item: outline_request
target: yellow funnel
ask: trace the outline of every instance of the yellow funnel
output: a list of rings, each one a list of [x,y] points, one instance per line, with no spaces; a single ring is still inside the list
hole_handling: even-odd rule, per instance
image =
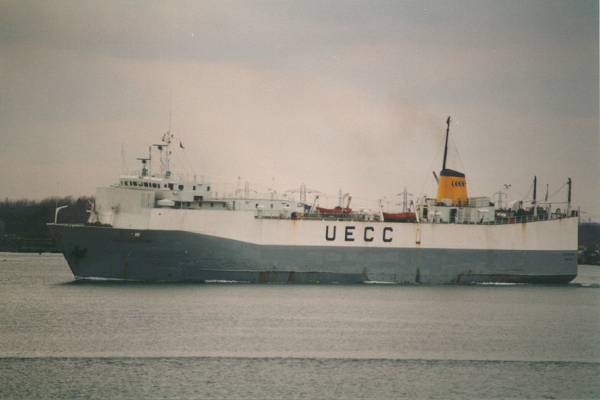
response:
[[[440,176],[438,182],[438,189],[436,198],[439,202],[448,198],[452,203],[452,205],[463,206],[467,204],[468,195],[467,192],[467,185],[465,176],[463,173],[449,169],[444,169],[440,172]]]

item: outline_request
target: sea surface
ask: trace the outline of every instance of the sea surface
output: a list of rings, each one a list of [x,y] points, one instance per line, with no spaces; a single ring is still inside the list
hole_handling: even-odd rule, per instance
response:
[[[447,286],[353,285],[156,284],[88,283],[75,282],[62,255],[0,253],[0,399],[106,398],[173,399],[186,398],[269,399],[528,398],[543,399],[600,398],[600,267],[580,266],[576,282],[563,286],[511,285]]]

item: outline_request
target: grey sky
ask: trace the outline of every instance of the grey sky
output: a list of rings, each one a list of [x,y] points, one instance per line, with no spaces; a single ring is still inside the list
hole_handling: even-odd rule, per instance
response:
[[[433,169],[440,169],[445,116],[453,115],[451,165],[467,172],[470,195],[491,195],[505,183],[511,183],[513,200],[527,195],[533,174],[553,192],[570,176],[574,181],[574,201],[600,220],[600,142],[598,126],[598,1],[456,1],[420,1],[170,2],[135,1],[119,2],[0,2],[0,166],[1,196],[12,198],[93,193],[96,186],[113,183],[121,171],[121,146],[130,159],[142,155],[148,143],[157,141],[168,127],[171,102],[173,132],[185,143],[187,162],[196,173],[234,182],[237,177],[285,190],[302,183],[333,194],[340,187],[359,198],[374,199],[400,192],[405,185],[412,193],[434,195]]]

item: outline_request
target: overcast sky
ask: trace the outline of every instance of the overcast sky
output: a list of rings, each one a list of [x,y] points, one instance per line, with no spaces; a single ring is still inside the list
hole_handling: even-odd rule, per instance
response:
[[[358,199],[390,198],[406,186],[412,194],[436,195],[431,171],[440,169],[446,116],[452,115],[450,166],[467,173],[470,195],[491,195],[508,183],[512,200],[526,198],[536,173],[542,195],[548,183],[551,195],[571,176],[574,182],[574,202],[600,221],[600,136],[598,122],[598,1],[519,1],[437,1],[213,1],[49,1],[4,1],[0,3],[0,197],[39,198],[51,195],[94,194],[95,187],[114,183],[123,170],[122,153],[130,160],[143,155],[149,143],[156,143],[169,127],[185,145],[185,154],[177,154],[180,168],[221,181],[246,180],[283,191],[302,184],[330,193],[350,192]],[[553,201],[566,200],[566,191],[555,194]]]

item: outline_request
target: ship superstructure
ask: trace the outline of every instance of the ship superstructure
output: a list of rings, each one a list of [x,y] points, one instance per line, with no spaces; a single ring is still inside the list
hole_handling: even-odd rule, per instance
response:
[[[161,143],[150,146],[147,157],[140,158],[141,168],[139,174],[122,176],[116,185],[97,189],[96,198],[88,223],[83,225],[48,224],[77,279],[95,278],[144,281],[244,281],[248,282],[355,283],[370,281],[435,284],[493,282],[564,283],[571,281],[576,275],[577,215],[568,208],[563,212],[551,212],[534,201],[531,208],[498,209],[489,197],[468,197],[466,175],[446,167],[450,118],[448,118],[443,163],[439,176],[436,198],[420,198],[413,208],[396,213],[386,212],[381,207],[374,211],[353,211],[350,207],[351,195],[340,195],[339,206],[332,208],[319,207],[317,195],[312,204],[276,196],[251,196],[248,191],[234,195],[219,195],[209,181],[184,180],[171,172],[170,163],[173,134],[164,134]],[[153,155],[158,155],[159,169],[152,171]]]

